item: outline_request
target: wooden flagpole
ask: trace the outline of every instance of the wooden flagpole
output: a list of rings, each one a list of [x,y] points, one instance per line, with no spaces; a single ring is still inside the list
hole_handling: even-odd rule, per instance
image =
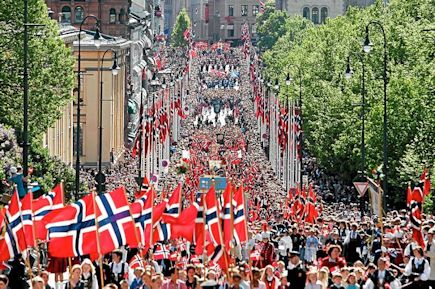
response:
[[[229,247],[230,253],[234,253],[230,251],[233,251],[234,247],[232,243],[233,243],[234,229],[234,215],[233,198],[234,195],[233,192],[234,187],[232,185],[232,178],[230,178],[230,182],[227,185],[231,186],[230,195],[230,227],[231,225],[230,234],[230,239],[229,237],[230,243],[229,242],[230,249]]]
[[[207,259],[206,242],[206,234],[207,230],[206,219],[206,213],[205,194],[205,190],[202,189],[201,192],[202,207],[203,211],[202,215],[203,221],[203,230],[204,228],[203,237],[203,258],[204,266],[206,266],[208,260]]]
[[[99,232],[99,225],[97,213],[97,207],[95,199],[95,189],[92,189],[91,191],[93,203],[95,219],[96,228],[96,232],[97,249],[99,257],[100,277],[101,285],[104,286],[103,267],[103,256],[101,252],[101,246]]]
[[[133,225],[134,233],[136,241],[138,245],[139,250],[138,250],[141,257],[143,260],[143,255],[142,250],[140,250],[143,244],[142,245],[136,229],[136,224],[133,217],[131,210],[131,208],[125,193],[125,187],[123,187],[123,193],[124,199],[125,199],[127,204],[128,204],[130,216],[131,217],[131,221]]]

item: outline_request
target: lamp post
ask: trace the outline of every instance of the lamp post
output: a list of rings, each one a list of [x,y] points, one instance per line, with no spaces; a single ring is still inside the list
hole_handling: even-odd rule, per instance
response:
[[[299,154],[300,158],[300,178],[299,180],[300,184],[300,188],[302,191],[303,177],[303,150],[304,144],[303,131],[302,126],[303,122],[302,105],[303,105],[302,98],[302,84],[303,76],[301,68],[297,65],[294,65],[298,71],[299,79],[299,109],[300,127],[299,134],[300,150]],[[292,82],[292,78],[289,71],[288,71],[285,83],[288,87]],[[290,69],[291,65],[288,65],[288,70]]]
[[[362,84],[361,93],[361,119],[362,123],[361,128],[361,178],[365,180],[365,135],[365,92],[366,94],[365,85],[365,64],[363,55],[356,53],[352,53],[351,55],[358,58],[361,63],[362,74],[361,72],[361,86]],[[354,72],[351,66],[351,56],[349,55],[347,59],[347,64],[345,74],[345,79],[350,79]],[[361,195],[360,211],[361,209],[361,217],[363,216],[364,206],[364,199]]]
[[[96,31],[94,37],[94,44],[98,49],[101,43],[99,28],[99,19],[93,15],[89,15],[84,18],[80,24],[79,30],[78,49],[78,59],[77,82],[78,80],[77,89],[77,102],[76,131],[76,167],[75,184],[76,194],[75,196],[78,200],[80,189],[80,153],[81,155],[80,148],[80,133],[81,127],[80,129],[81,107],[81,73],[81,34],[83,30],[82,27],[86,20],[90,18],[94,19],[96,21],[97,25]]]
[[[386,196],[388,193],[388,181],[387,177],[388,169],[388,150],[387,123],[388,119],[387,110],[387,87],[388,83],[387,70],[387,63],[388,59],[387,52],[387,40],[385,30],[383,26],[380,22],[376,21],[371,21],[366,25],[365,32],[365,39],[363,45],[363,51],[369,54],[374,44],[369,40],[369,29],[372,25],[376,26],[381,30],[383,37],[383,107],[383,169],[384,178],[383,183],[383,192],[384,190],[383,199],[383,203],[386,207]]]
[[[117,63],[117,52],[110,48],[103,53],[101,60],[101,65],[99,70],[100,86],[100,90],[99,113],[99,153],[98,168],[98,172],[96,176],[98,194],[102,194],[104,192],[105,176],[102,171],[102,153],[103,145],[102,147],[103,139],[103,116],[102,118],[103,112],[103,67],[106,54],[109,51],[113,53],[113,64],[111,68],[112,75],[115,76],[117,75],[120,69]]]

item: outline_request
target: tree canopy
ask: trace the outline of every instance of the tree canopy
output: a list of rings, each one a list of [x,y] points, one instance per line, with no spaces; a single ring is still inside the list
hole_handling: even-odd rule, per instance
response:
[[[45,190],[49,190],[54,184],[64,180],[67,188],[73,181],[73,170],[55,158],[49,157],[46,149],[42,148],[41,136],[60,116],[65,105],[71,101],[74,82],[74,60],[70,49],[66,47],[60,36],[57,22],[51,20],[48,16],[47,7],[44,0],[29,1],[29,23],[40,25],[28,27],[29,33],[28,65],[29,79],[29,139],[31,143],[29,160],[34,169],[33,179],[38,181]],[[9,135],[14,132],[19,143],[22,137],[23,117],[23,77],[24,7],[24,1],[4,0],[0,2],[0,67],[0,124],[6,125],[0,129]],[[7,137],[0,140],[4,153],[10,155],[7,161],[0,161],[1,169],[5,169],[20,162],[20,152],[18,146],[6,144],[16,144],[15,138]]]
[[[416,181],[425,167],[432,167],[435,162],[435,106],[433,102],[434,85],[435,78],[433,50],[434,41],[433,32],[427,32],[428,28],[433,29],[434,11],[431,7],[431,0],[391,0],[385,7],[382,0],[364,9],[350,8],[345,15],[332,19],[328,19],[324,25],[311,25],[299,26],[299,30],[287,23],[300,22],[300,18],[290,18],[285,25],[287,30],[274,46],[263,54],[266,75],[271,79],[278,78],[283,85],[287,72],[297,75],[296,65],[302,69],[304,129],[307,149],[328,172],[338,175],[350,183],[361,166],[361,144],[361,64],[357,57],[351,56],[351,64],[355,73],[348,81],[344,76],[348,56],[357,53],[363,57],[366,69],[366,125],[365,132],[367,172],[382,163],[383,95],[382,73],[383,69],[383,40],[381,31],[375,26],[370,26],[370,39],[374,46],[370,54],[365,54],[362,50],[361,44],[365,36],[365,26],[372,20],[380,21],[386,32],[388,56],[388,99],[387,103],[388,121],[388,142],[390,202],[403,203],[405,199],[406,186],[409,181]],[[280,98],[296,98],[298,91],[295,85],[288,87],[280,85]]]
[[[177,47],[184,47],[188,44],[184,36],[185,31],[190,28],[191,22],[188,14],[186,10],[187,9],[182,9],[179,13],[176,19],[171,37],[171,42],[172,46]]]

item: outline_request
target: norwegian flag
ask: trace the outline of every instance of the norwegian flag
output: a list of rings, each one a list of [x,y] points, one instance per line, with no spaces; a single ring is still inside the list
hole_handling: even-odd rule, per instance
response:
[[[48,249],[51,255],[55,257],[68,257],[79,256],[89,254],[106,254],[123,245],[128,245],[132,247],[138,246],[134,231],[134,224],[126,197],[124,188],[120,188],[108,193],[95,196],[93,192],[75,203],[50,213],[43,218],[49,233],[49,244]],[[99,240],[100,244],[100,249],[99,251],[95,240]],[[96,219],[98,222],[98,233],[97,228]]]
[[[204,195],[200,193],[199,194],[199,198],[197,194],[196,202],[198,206],[197,215],[195,221],[194,240],[196,245],[195,252],[198,255],[202,254],[203,252],[205,240],[205,230],[204,209]]]
[[[121,187],[109,193],[97,195],[95,198],[95,202],[97,207],[98,232],[100,239],[101,254],[106,254],[124,245],[128,245],[131,249],[139,245],[135,233],[135,226],[134,221],[131,215],[129,205],[125,193],[125,188]]]
[[[415,187],[412,196],[411,206],[410,219],[411,226],[413,234],[413,238],[419,245],[423,247],[424,245],[424,241],[421,230],[421,226],[422,222],[421,218],[422,206],[423,197],[423,193],[419,187]]]
[[[171,224],[164,222],[164,217],[169,218],[178,218],[180,214],[181,209],[181,205],[182,187],[180,183],[172,194],[169,200],[163,213],[162,212],[162,217],[157,223],[155,227],[154,234],[154,239],[161,241],[169,240],[171,237]]]
[[[47,240],[47,230],[44,223],[42,221],[43,217],[52,211],[59,209],[64,207],[64,197],[63,182],[54,187],[52,191],[47,194],[43,195],[37,199],[32,201],[32,207],[34,216],[35,238],[41,240]]]
[[[132,147],[131,151],[131,155],[133,158],[137,156],[140,151],[140,139],[142,135],[144,129],[143,124],[140,124],[140,128],[137,130],[136,135],[133,146]]]
[[[303,136],[302,135],[302,121],[299,108],[295,108],[294,111],[294,131],[296,139],[297,153],[297,158],[300,159],[301,159],[301,141]]]
[[[165,245],[161,243],[157,243],[154,248],[154,260],[158,261],[160,260],[169,259],[170,254],[169,247],[168,245]]]
[[[409,184],[407,189],[407,193],[406,198],[407,196],[407,203],[406,201],[407,207],[408,208],[406,209],[411,210],[411,204],[413,195],[411,187],[411,185]]]
[[[151,188],[150,183],[147,177],[145,176],[144,176],[142,184],[140,191],[140,192],[135,193],[135,197],[138,199],[144,197],[149,192]]]
[[[8,221],[6,215],[6,208],[1,208],[0,211],[0,261],[7,261],[13,258],[19,254],[17,243]]]
[[[280,146],[283,152],[285,150],[287,145],[288,131],[288,111],[286,107],[280,109],[279,124],[278,139]]]
[[[234,237],[237,244],[240,244],[248,241],[248,237],[246,217],[246,212],[245,210],[246,206],[243,187],[241,185],[234,196],[235,205],[234,216]]]
[[[221,233],[219,213],[219,204],[217,203],[217,199],[214,187],[211,187],[205,197],[205,212],[206,224],[210,237],[212,244],[216,247],[221,244],[222,237]]]
[[[35,247],[36,245],[34,230],[33,214],[32,205],[33,198],[33,194],[31,190],[29,190],[29,191],[21,201],[21,216],[23,228],[24,228],[25,240],[27,247]]]
[[[305,221],[312,224],[314,223],[318,216],[318,212],[315,205],[316,201],[316,196],[312,188],[311,184],[310,183],[308,198],[305,210]]]
[[[96,230],[95,217],[93,195],[89,194],[78,201],[61,209],[50,212],[42,220],[46,225],[48,232],[48,250],[51,255],[55,257],[67,257],[78,256],[98,252],[95,240],[97,239]]]
[[[423,195],[426,196],[430,194],[430,190],[431,186],[430,178],[428,173],[428,169],[426,167],[423,172],[420,178],[420,182],[423,183]]]
[[[233,199],[232,194],[233,188],[230,182],[228,182],[225,190],[223,194],[223,210],[222,214],[223,224],[223,234],[225,247],[228,249],[230,248],[230,244],[232,239],[233,239],[234,225],[234,208],[236,207],[236,203]]]
[[[142,257],[138,254],[136,254],[130,259],[129,264],[129,268],[133,269],[133,270],[137,268],[145,268],[146,264],[146,263]]]
[[[21,205],[18,194],[17,190],[15,190],[9,203],[6,209],[6,215],[5,222],[7,222],[8,226],[12,233],[12,237],[15,241],[17,247],[18,253],[23,251],[29,246],[26,242],[25,231],[23,222],[22,218]]]

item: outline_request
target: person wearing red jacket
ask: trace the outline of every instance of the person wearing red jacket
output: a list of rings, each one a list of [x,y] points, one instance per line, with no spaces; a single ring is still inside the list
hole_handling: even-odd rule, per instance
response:
[[[262,248],[260,254],[260,268],[264,268],[268,265],[271,265],[275,260],[275,253],[274,246],[269,240],[269,233],[263,231],[262,236],[262,243],[263,241]]]
[[[326,267],[332,272],[338,268],[342,268],[346,266],[346,262],[344,258],[340,257],[341,249],[339,246],[333,245],[329,247],[328,252],[328,256],[322,259],[321,260],[319,264],[319,268]]]

